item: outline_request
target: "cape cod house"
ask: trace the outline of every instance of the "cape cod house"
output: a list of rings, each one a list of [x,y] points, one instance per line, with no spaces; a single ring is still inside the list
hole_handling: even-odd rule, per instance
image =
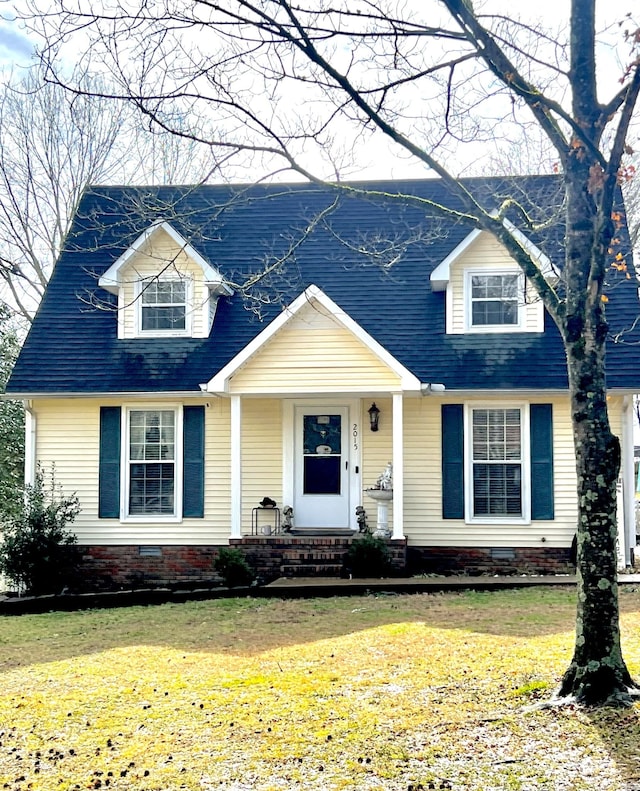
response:
[[[453,223],[430,217],[428,201],[455,203],[439,180],[367,184],[372,195],[337,197],[332,190],[311,185],[218,186],[141,188],[97,187],[86,193],[8,386],[11,397],[24,399],[27,410],[27,479],[33,478],[37,464],[55,467],[57,482],[78,494],[82,511],[74,525],[88,574],[99,584],[193,581],[212,577],[212,557],[228,543],[244,549],[263,575],[338,573],[341,554],[365,519],[375,529],[388,511],[389,539],[398,566],[408,563],[411,571],[550,570],[567,568],[576,522],[575,472],[564,354],[558,332],[507,253],[492,237],[461,221]],[[607,360],[610,416],[623,447],[619,531],[621,560],[628,562],[635,542],[632,394],[640,390],[640,345],[611,342]],[[559,183],[552,177],[529,177],[507,182],[499,179],[473,179],[474,194],[485,194],[487,207],[515,185],[531,212],[553,206]],[[612,271],[608,308],[613,335],[632,329],[639,309],[636,282]],[[555,222],[544,237],[526,239],[552,273],[562,262],[562,226]],[[391,461],[393,468],[392,495],[382,509],[368,492]],[[415,198],[399,201],[390,196],[397,190]]]

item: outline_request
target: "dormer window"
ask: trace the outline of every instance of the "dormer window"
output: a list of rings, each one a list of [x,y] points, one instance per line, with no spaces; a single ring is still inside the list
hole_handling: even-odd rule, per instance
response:
[[[518,304],[519,278],[518,274],[502,274],[484,275],[471,275],[471,324],[475,327],[491,325],[518,325]]]
[[[487,332],[518,330],[522,323],[521,313],[524,300],[523,276],[517,272],[485,271],[467,271],[465,280],[466,302],[466,326],[468,331]]]
[[[163,222],[150,227],[99,277],[99,285],[118,297],[117,323],[119,339],[171,337],[207,338],[212,328],[217,304],[220,296],[231,296],[234,292],[214,265],[206,260],[169,223]]]
[[[151,280],[143,280],[140,284],[140,329],[142,333],[153,333],[184,334],[187,329],[187,317],[188,283],[186,279],[161,280],[155,278]]]
[[[544,310],[542,301],[538,299],[531,284],[527,284],[523,272],[504,247],[488,233],[476,229],[451,251],[448,256],[437,265],[430,275],[433,292],[445,292],[445,328],[447,334],[516,333],[538,333],[544,331]],[[545,254],[509,223],[505,221],[506,225],[539,266],[545,277],[554,278],[552,264]]]

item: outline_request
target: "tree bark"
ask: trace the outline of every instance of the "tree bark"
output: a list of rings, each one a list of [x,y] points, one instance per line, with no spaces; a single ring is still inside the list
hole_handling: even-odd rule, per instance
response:
[[[598,373],[604,368],[595,361],[604,357],[602,344],[590,337],[592,330],[588,329],[584,341],[576,340],[567,346],[568,363],[578,486],[577,572],[578,578],[576,632],[574,655],[564,676],[558,693],[559,697],[571,697],[586,705],[621,704],[630,702],[630,691],[636,687],[622,658],[618,618],[616,486],[620,463],[620,448],[618,439],[611,433],[606,406],[606,390],[603,376]]]
[[[576,463],[578,500],[577,553],[578,599],[574,656],[561,682],[558,696],[589,705],[620,705],[629,703],[636,687],[622,658],[618,617],[616,488],[620,466],[620,443],[610,430],[606,398],[605,349],[607,326],[601,292],[611,234],[609,222],[603,222],[598,211],[597,190],[588,190],[590,161],[583,147],[576,144],[566,173],[567,197],[566,268],[566,312],[560,321],[566,349]]]

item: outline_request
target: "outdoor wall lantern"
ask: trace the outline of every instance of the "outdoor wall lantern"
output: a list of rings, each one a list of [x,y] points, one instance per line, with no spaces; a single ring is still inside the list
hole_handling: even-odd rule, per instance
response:
[[[380,412],[374,401],[368,411],[370,422],[370,428],[372,432],[377,432],[379,428],[379,418]]]

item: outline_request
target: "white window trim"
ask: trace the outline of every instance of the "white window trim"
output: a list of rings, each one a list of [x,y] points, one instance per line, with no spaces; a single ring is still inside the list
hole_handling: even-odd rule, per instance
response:
[[[465,333],[498,333],[521,332],[525,329],[525,302],[526,298],[525,289],[525,281],[523,272],[516,268],[503,267],[499,268],[470,268],[464,270],[464,319]],[[494,276],[497,275],[518,275],[517,324],[497,324],[476,326],[472,324],[472,276]]]
[[[183,459],[183,412],[181,404],[171,403],[124,404],[121,411],[121,488],[120,521],[127,523],[180,523],[182,519]],[[155,410],[173,411],[175,416],[175,441],[174,514],[160,514],[128,515],[128,509],[130,487],[129,464],[129,445],[130,423],[129,416],[132,411],[152,411]]]
[[[135,337],[151,338],[168,337],[192,337],[193,289],[193,282],[190,276],[174,277],[158,276],[145,276],[135,281],[134,286],[135,318]],[[151,279],[160,282],[178,281],[185,282],[185,328],[174,330],[142,330],[142,293],[145,287]]]
[[[531,494],[530,481],[531,473],[530,444],[530,419],[529,404],[525,402],[472,402],[464,404],[464,440],[465,522],[469,524],[531,524]],[[521,413],[521,450],[522,454],[521,465],[521,486],[522,512],[521,516],[474,516],[473,509],[473,481],[472,412],[478,409],[519,409]]]

